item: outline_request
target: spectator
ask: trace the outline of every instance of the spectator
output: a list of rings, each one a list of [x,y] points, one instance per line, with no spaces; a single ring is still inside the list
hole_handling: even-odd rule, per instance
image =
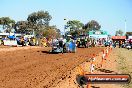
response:
[[[21,41],[20,39],[22,46],[24,46],[24,37],[21,37]]]
[[[113,46],[115,49],[116,45],[116,41],[114,41]]]

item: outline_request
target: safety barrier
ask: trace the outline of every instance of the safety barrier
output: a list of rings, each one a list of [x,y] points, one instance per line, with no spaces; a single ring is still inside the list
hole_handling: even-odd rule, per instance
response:
[[[88,74],[93,74],[94,73],[95,74],[94,70],[95,72],[96,68],[102,68],[106,61],[107,61],[109,54],[112,50],[112,47],[108,47],[104,49],[99,57],[101,57],[100,61],[99,58],[97,61],[96,56],[98,55],[94,54],[93,53],[91,60],[90,58],[89,72]],[[79,75],[84,75],[88,73],[85,73],[84,68],[85,68],[85,64],[81,64],[83,65],[78,67]],[[87,83],[87,88],[91,88],[92,84],[90,82],[88,85]]]
[[[5,40],[3,41],[5,46],[17,46],[17,41],[15,40]]]

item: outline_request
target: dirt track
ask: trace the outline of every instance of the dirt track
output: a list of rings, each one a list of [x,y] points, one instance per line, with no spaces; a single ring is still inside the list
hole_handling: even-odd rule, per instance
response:
[[[34,48],[28,47],[18,49],[17,47],[15,48],[10,48],[2,49],[0,55],[0,88],[47,88],[56,86],[57,82],[61,81],[59,80],[64,80],[71,72],[71,70],[78,66],[80,64],[89,59],[93,54],[93,53],[96,54],[100,52],[103,48],[86,48],[88,49],[83,48],[77,49],[77,53],[73,53],[57,54],[49,54],[46,52],[50,50],[50,48]],[[16,49],[18,50],[15,50]]]

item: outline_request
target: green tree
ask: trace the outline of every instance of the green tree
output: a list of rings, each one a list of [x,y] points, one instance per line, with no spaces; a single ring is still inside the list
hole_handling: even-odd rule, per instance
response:
[[[60,37],[60,30],[55,27],[57,26],[49,26],[46,28],[47,29],[43,31],[43,36],[45,37],[52,38],[56,38]]]
[[[121,30],[117,30],[115,34],[117,36],[122,36],[123,35],[123,31]]]
[[[38,41],[40,45],[40,40],[39,42],[40,38],[40,36],[41,38],[43,34],[43,30],[44,32],[49,25],[49,23],[52,18],[50,14],[49,15],[48,11],[37,11],[39,12],[34,12],[27,16],[29,17],[27,18],[28,24],[28,28],[32,29],[34,32],[34,34],[37,38],[37,42]]]
[[[27,33],[28,32],[27,28],[28,30],[28,22],[26,21],[18,21],[15,25],[15,31],[18,33]]]
[[[65,24],[66,29],[70,29],[67,33],[72,35],[75,36],[79,35],[79,31],[82,30],[83,25],[84,24],[77,20],[71,20],[69,21],[68,21],[66,25]]]
[[[125,36],[126,35],[128,36],[132,35],[132,32],[126,32]]]
[[[70,31],[74,31],[77,30],[82,29],[83,25],[84,24],[77,20],[71,20],[73,21],[68,21],[66,25],[66,27],[70,29]]]
[[[96,30],[100,30],[101,26],[97,21],[93,20],[90,21],[86,24],[85,24],[83,28],[88,31]]]
[[[0,25],[3,25],[3,29],[7,32],[10,32],[12,28],[14,28],[15,21],[11,19],[8,17],[1,17],[0,20]]]
[[[51,15],[49,15],[48,11],[43,12],[45,11],[37,11],[39,12],[34,12],[29,15],[27,19],[29,23],[29,27],[33,28],[34,29],[38,30],[44,26],[47,27],[45,26],[49,26],[49,22],[52,18]]]

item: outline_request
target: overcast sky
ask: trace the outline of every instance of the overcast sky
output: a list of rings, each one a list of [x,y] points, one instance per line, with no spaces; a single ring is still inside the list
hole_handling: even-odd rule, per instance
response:
[[[127,30],[128,31],[132,31],[132,0],[0,0],[0,17],[8,16],[13,19],[17,21],[22,20],[26,20],[29,14],[33,12],[42,10],[47,11],[48,11],[51,16],[52,16],[52,21],[51,19],[50,25],[55,25],[63,32],[65,22],[64,19],[65,17],[67,20],[74,20],[72,19],[79,20],[85,24],[89,21],[91,20],[95,20],[99,22],[102,27],[100,28],[103,30],[105,30],[109,32],[107,33],[114,35],[116,30],[118,29],[122,29],[124,32],[125,26],[125,20],[126,18]]]

